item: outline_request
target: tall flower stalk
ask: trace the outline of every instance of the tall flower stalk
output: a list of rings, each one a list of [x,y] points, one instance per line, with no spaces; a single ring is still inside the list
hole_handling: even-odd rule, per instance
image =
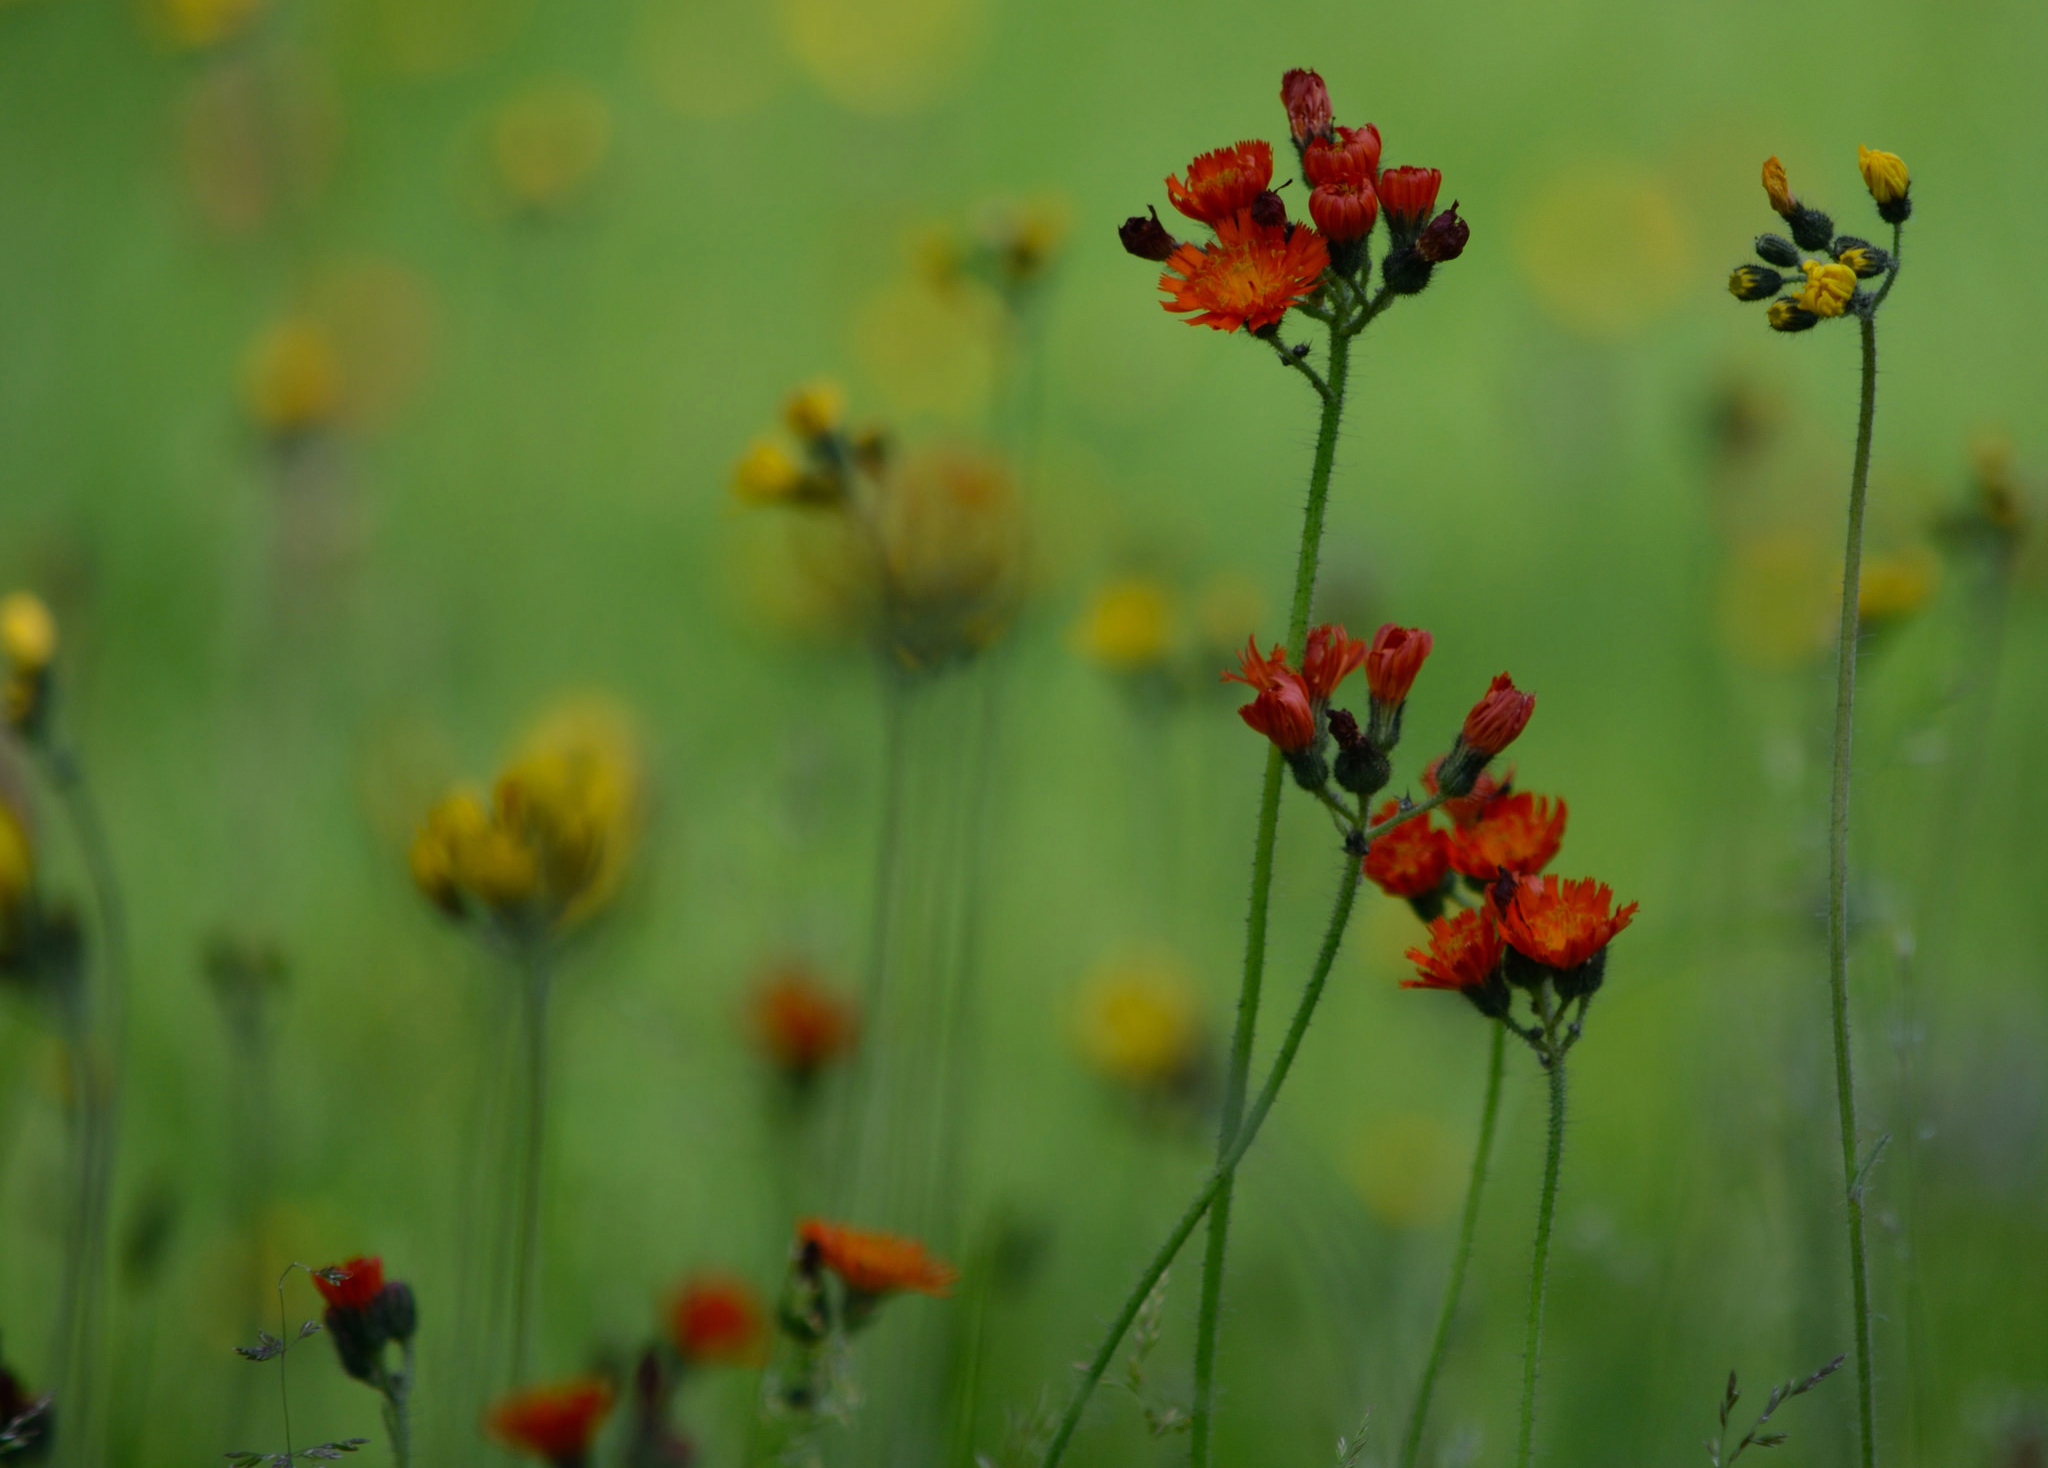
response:
[[[1874,1375],[1862,1178],[1864,1163],[1858,1132],[1848,993],[1848,842],[1862,541],[1876,404],[1878,312],[1892,290],[1900,267],[1903,225],[1912,213],[1909,171],[1899,156],[1859,146],[1859,167],[1880,219],[1892,227],[1889,251],[1852,236],[1837,236],[1830,216],[1797,199],[1776,156],[1763,165],[1762,180],[1772,206],[1789,227],[1791,238],[1766,233],[1755,242],[1763,265],[1740,265],[1730,277],[1730,292],[1743,301],[1773,299],[1767,317],[1774,330],[1790,333],[1808,330],[1827,319],[1854,319],[1859,327],[1861,366],[1858,422],[1847,508],[1839,621],[1829,809],[1828,978],[1857,1372],[1860,1462],[1866,1468],[1876,1464]],[[1779,270],[1798,269],[1805,281],[1796,292],[1778,295],[1796,281]]]

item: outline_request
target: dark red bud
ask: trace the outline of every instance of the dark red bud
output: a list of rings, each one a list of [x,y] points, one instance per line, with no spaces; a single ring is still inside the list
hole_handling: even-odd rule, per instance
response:
[[[1180,245],[1157,217],[1156,207],[1149,210],[1149,216],[1131,216],[1119,228],[1119,239],[1128,253],[1138,258],[1156,262],[1165,262]]]
[[[1470,234],[1469,225],[1457,215],[1458,204],[1455,200],[1449,208],[1435,217],[1422,231],[1416,240],[1415,249],[1422,258],[1432,263],[1441,263],[1458,258],[1466,247]]]
[[[1262,192],[1256,197],[1250,207],[1250,212],[1254,221],[1264,227],[1277,227],[1288,222],[1284,202],[1278,193],[1270,189]]]

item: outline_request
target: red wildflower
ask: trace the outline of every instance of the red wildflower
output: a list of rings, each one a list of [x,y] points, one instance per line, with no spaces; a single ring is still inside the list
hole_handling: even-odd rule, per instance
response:
[[[1357,128],[1337,128],[1332,137],[1311,141],[1303,151],[1303,170],[1307,180],[1313,187],[1344,180],[1362,180],[1369,185],[1378,184],[1381,137],[1375,125],[1368,124]]]
[[[871,1296],[906,1290],[942,1298],[949,1294],[958,1277],[957,1269],[930,1255],[922,1241],[883,1232],[862,1230],[812,1217],[799,1223],[798,1238],[803,1247],[816,1250],[820,1263],[839,1276],[850,1290]]]
[[[1332,105],[1324,80],[1314,70],[1290,69],[1283,76],[1281,97],[1289,118],[1291,136],[1299,146],[1312,137],[1330,135],[1333,119]]]
[[[1488,691],[1468,714],[1463,726],[1462,739],[1466,745],[1486,756],[1496,755],[1516,739],[1529,721],[1536,701],[1534,695],[1516,689],[1510,675],[1504,672],[1493,679]]]
[[[1375,632],[1365,664],[1367,681],[1374,699],[1387,704],[1399,704],[1405,700],[1420,669],[1433,647],[1433,636],[1425,630],[1400,627],[1386,622]]]
[[[1398,235],[1411,236],[1420,229],[1434,207],[1442,177],[1439,169],[1408,166],[1387,169],[1378,180],[1379,195],[1387,215],[1390,229]]]
[[[1330,240],[1344,242],[1361,239],[1370,233],[1377,219],[1379,203],[1372,184],[1362,177],[1352,178],[1346,177],[1315,186],[1310,196],[1309,211],[1318,229]]]
[[[1496,779],[1490,772],[1480,771],[1468,795],[1449,799],[1440,807],[1456,826],[1464,826],[1483,817],[1485,811],[1492,802],[1510,792],[1516,769],[1511,765],[1504,775]],[[1442,761],[1441,756],[1427,764],[1421,778],[1422,786],[1432,795],[1438,792],[1437,770]]]
[[[857,1038],[858,1022],[852,1005],[823,986],[806,966],[792,962],[775,972],[758,987],[751,1002],[751,1020],[757,1042],[767,1057],[794,1080],[807,1082],[829,1063],[851,1051]]]
[[[1539,874],[1555,857],[1562,843],[1567,817],[1567,803],[1523,793],[1491,799],[1477,818],[1454,831],[1450,838],[1450,864],[1461,874],[1480,880],[1492,880],[1503,868],[1519,877]]]
[[[1287,666],[1284,649],[1276,645],[1270,657],[1260,656],[1255,639],[1248,640],[1246,651],[1240,655],[1241,672],[1223,672],[1221,681],[1239,681],[1259,691],[1255,699],[1238,710],[1245,723],[1288,753],[1308,748],[1315,742],[1316,720],[1309,688],[1302,676]]]
[[[1364,663],[1369,651],[1367,643],[1349,638],[1341,624],[1324,624],[1311,629],[1307,636],[1302,673],[1311,700],[1316,704],[1326,703],[1342,680]]]
[[[1495,974],[1503,946],[1491,903],[1476,909],[1470,909],[1437,919],[1428,926],[1428,949],[1409,948],[1404,956],[1417,965],[1418,977],[1402,981],[1402,987],[1440,989],[1468,992],[1480,990]]]
[[[614,1405],[613,1389],[601,1379],[581,1378],[569,1382],[515,1392],[499,1400],[488,1412],[485,1423],[491,1435],[515,1450],[544,1459],[557,1468],[577,1468],[586,1461],[593,1439]]]
[[[1158,285],[1173,298],[1161,303],[1165,310],[1195,314],[1190,322],[1232,332],[1243,326],[1255,331],[1277,323],[1292,305],[1315,290],[1328,263],[1327,245],[1313,229],[1259,224],[1247,210],[1217,222],[1215,242],[1206,247],[1184,243],[1172,255]]]
[[[384,1287],[383,1270],[380,1256],[357,1256],[328,1269],[341,1274],[340,1282],[331,1282],[317,1273],[313,1275],[314,1285],[329,1307],[340,1310],[366,1311]]]
[[[690,1279],[670,1298],[667,1315],[670,1341],[684,1362],[694,1365],[756,1365],[762,1360],[764,1339],[764,1313],[755,1292],[744,1280],[728,1275],[706,1275]]]
[[[1247,207],[1270,186],[1273,170],[1270,144],[1254,139],[1202,154],[1189,163],[1185,186],[1176,175],[1167,177],[1166,186],[1170,202],[1185,216],[1216,227]]]
[[[1639,905],[1633,902],[1610,916],[1613,894],[1610,887],[1591,878],[1574,881],[1552,875],[1540,878],[1527,876],[1516,877],[1513,894],[1500,914],[1501,935],[1518,953],[1553,970],[1575,970],[1599,953],[1630,923]]]
[[[1434,828],[1427,814],[1412,818],[1373,839],[1363,860],[1363,874],[1389,896],[1413,900],[1439,892],[1450,865],[1450,838],[1442,831]],[[1384,822],[1399,812],[1400,802],[1390,800],[1374,813],[1374,823]]]

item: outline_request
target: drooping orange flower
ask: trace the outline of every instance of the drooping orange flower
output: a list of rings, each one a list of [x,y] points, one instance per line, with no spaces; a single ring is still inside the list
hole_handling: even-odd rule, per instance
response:
[[[556,1468],[579,1468],[586,1462],[594,1438],[613,1407],[614,1395],[611,1385],[598,1378],[582,1378],[514,1392],[495,1403],[486,1416],[486,1427],[493,1437],[514,1450],[546,1460]]]
[[[1249,639],[1245,652],[1240,655],[1241,671],[1222,673],[1222,681],[1239,681],[1257,690],[1257,698],[1238,709],[1243,722],[1289,753],[1307,748],[1315,742],[1316,716],[1309,689],[1303,677],[1288,666],[1284,649],[1276,644],[1270,656],[1260,656],[1255,639]]]
[[[839,1276],[850,1290],[870,1296],[906,1290],[936,1297],[946,1297],[958,1279],[958,1270],[931,1255],[921,1241],[884,1232],[863,1230],[813,1217],[799,1223],[798,1242],[806,1249],[814,1249],[823,1266]]]
[[[765,1340],[765,1315],[756,1293],[746,1281],[731,1275],[709,1274],[691,1278],[669,1298],[667,1316],[669,1338],[681,1359],[689,1365],[755,1365],[761,1362]]]
[[[1404,702],[1420,669],[1433,647],[1433,636],[1424,629],[1404,628],[1390,622],[1383,625],[1375,632],[1365,664],[1366,676],[1373,699],[1391,706]]]
[[[858,1035],[858,1021],[852,1004],[825,987],[806,964],[787,963],[772,973],[756,988],[749,1009],[755,1040],[769,1059],[795,1082],[808,1082],[825,1067],[852,1050]]]
[[[1462,730],[1463,742],[1488,757],[1497,754],[1520,735],[1531,717],[1536,700],[1534,695],[1517,690],[1510,675],[1504,672],[1493,679],[1488,691],[1469,712]]]
[[[1343,679],[1363,664],[1368,656],[1369,645],[1361,640],[1351,639],[1341,624],[1324,624],[1311,629],[1306,639],[1302,676],[1312,702],[1319,704],[1327,702]]]
[[[1411,900],[1439,892],[1450,866],[1449,836],[1434,827],[1428,814],[1412,818],[1374,838],[1363,860],[1363,874],[1389,896]],[[1390,799],[1373,814],[1374,823],[1382,823],[1399,813],[1400,803]]]
[[[1402,981],[1403,988],[1424,988],[1471,992],[1484,988],[1497,972],[1502,949],[1495,911],[1490,904],[1438,918],[1429,925],[1427,950],[1410,947],[1404,956],[1417,966],[1417,977]]]
[[[1449,862],[1461,874],[1479,880],[1493,880],[1502,869],[1520,877],[1538,875],[1555,858],[1563,840],[1567,817],[1566,801],[1520,793],[1491,799],[1477,818],[1453,831],[1450,838]]]
[[[1333,114],[1331,99],[1323,79],[1313,70],[1291,69],[1283,74],[1281,97],[1289,119],[1291,135],[1297,147],[1315,136],[1327,137],[1332,130]]]
[[[332,1282],[318,1273],[313,1275],[314,1285],[328,1306],[339,1310],[366,1311],[384,1287],[383,1270],[380,1256],[356,1256],[328,1269],[342,1273],[339,1282]]]
[[[1255,331],[1276,324],[1294,304],[1315,290],[1330,260],[1323,237],[1312,229],[1280,223],[1260,224],[1248,208],[1216,222],[1216,240],[1207,247],[1183,243],[1169,259],[1158,285],[1172,298],[1161,303],[1168,312],[1193,313],[1189,322],[1231,332],[1243,327]]]
[[[1519,876],[1499,918],[1503,939],[1520,954],[1553,970],[1576,970],[1602,951],[1631,921],[1639,906],[1633,902],[1616,912],[1611,912],[1614,893],[1608,885],[1591,879],[1564,880],[1552,875],[1544,877]]]
[[[1447,800],[1440,807],[1456,826],[1463,826],[1481,818],[1491,802],[1511,792],[1516,767],[1510,766],[1504,774],[1497,778],[1488,771],[1481,771],[1468,794]],[[1421,779],[1424,789],[1432,795],[1439,791],[1437,772],[1443,757],[1439,756],[1425,767]]]
[[[1273,170],[1271,146],[1263,140],[1248,140],[1200,155],[1189,164],[1185,186],[1176,174],[1165,179],[1170,202],[1185,216],[1216,227],[1250,205],[1270,186]]]

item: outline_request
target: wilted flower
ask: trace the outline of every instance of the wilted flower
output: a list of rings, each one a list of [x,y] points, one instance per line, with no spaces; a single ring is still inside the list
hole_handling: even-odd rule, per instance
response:
[[[1285,753],[1295,754],[1310,750],[1317,737],[1315,712],[1307,685],[1301,675],[1287,666],[1285,649],[1276,644],[1269,656],[1260,656],[1255,639],[1250,639],[1240,657],[1240,670],[1223,672],[1222,680],[1242,682],[1258,691],[1254,700],[1238,710],[1248,727],[1268,738]]]

